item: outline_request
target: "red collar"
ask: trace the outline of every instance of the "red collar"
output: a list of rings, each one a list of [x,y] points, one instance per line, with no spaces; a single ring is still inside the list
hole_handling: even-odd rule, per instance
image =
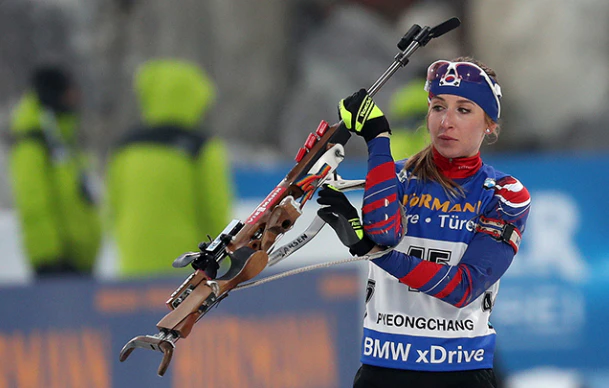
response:
[[[433,152],[433,158],[440,172],[445,176],[452,179],[466,178],[475,174],[482,166],[482,161],[480,157],[480,152],[471,157],[466,157],[449,159],[443,156],[434,148],[432,148]]]

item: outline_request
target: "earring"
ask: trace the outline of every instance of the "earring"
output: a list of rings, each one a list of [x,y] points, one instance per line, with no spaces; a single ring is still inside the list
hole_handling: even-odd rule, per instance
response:
[[[491,132],[490,128],[486,128],[485,132],[486,134],[490,134]]]

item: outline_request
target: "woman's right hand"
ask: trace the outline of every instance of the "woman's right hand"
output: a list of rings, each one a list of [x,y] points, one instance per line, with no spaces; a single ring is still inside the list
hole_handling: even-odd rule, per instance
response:
[[[388,122],[382,111],[374,102],[365,89],[360,89],[359,91],[348,97],[340,101],[338,106],[339,116],[349,131],[353,132],[362,137],[368,142],[381,134],[391,134]]]

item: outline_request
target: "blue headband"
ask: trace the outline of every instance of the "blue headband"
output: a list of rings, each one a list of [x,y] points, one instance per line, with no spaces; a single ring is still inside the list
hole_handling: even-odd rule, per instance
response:
[[[492,80],[488,76],[484,71],[473,63],[465,62],[460,62],[438,61],[431,65],[425,89],[429,92],[429,98],[437,95],[446,94],[461,96],[472,101],[482,108],[487,115],[496,123],[500,116],[500,101],[501,93],[499,85]]]

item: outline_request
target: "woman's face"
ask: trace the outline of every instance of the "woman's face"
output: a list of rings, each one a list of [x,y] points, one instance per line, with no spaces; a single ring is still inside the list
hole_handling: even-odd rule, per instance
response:
[[[495,131],[497,124],[487,125],[485,112],[477,104],[470,100],[460,96],[445,94],[441,94],[432,98],[429,108],[427,121],[432,144],[441,155],[447,158],[469,157],[477,154],[485,135],[485,131],[488,127],[491,132]]]

